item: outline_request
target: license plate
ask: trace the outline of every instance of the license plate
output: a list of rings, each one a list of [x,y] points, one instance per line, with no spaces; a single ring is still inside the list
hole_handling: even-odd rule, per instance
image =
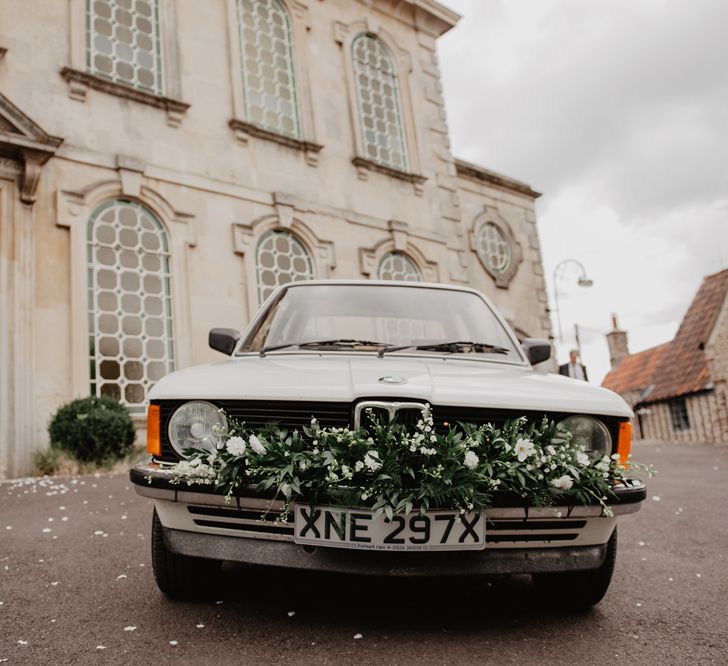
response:
[[[485,548],[485,514],[481,512],[430,511],[423,515],[416,510],[407,515],[394,515],[391,520],[383,514],[375,517],[374,512],[367,510],[297,505],[295,510],[294,541],[301,544],[329,547],[386,551],[480,550]]]

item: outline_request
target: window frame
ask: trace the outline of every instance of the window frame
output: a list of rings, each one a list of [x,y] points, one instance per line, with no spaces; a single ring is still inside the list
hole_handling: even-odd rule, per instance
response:
[[[334,27],[334,39],[341,48],[347,89],[348,106],[351,126],[353,155],[351,161],[355,167],[359,180],[368,180],[370,172],[377,172],[394,178],[412,183],[415,193],[420,196],[424,194],[423,184],[428,179],[421,174],[420,152],[411,91],[412,59],[409,52],[399,47],[395,39],[372,18],[347,24],[336,23]],[[363,142],[363,130],[358,108],[358,97],[352,48],[354,40],[362,33],[370,34],[380,40],[393,58],[397,78],[400,107],[400,117],[408,167],[406,171],[391,168],[368,159]]]
[[[58,190],[55,224],[69,232],[71,273],[70,288],[71,329],[69,371],[70,375],[69,394],[80,396],[89,395],[90,379],[89,373],[88,324],[87,223],[94,210],[105,201],[116,198],[131,199],[149,208],[163,227],[167,235],[169,258],[170,290],[173,305],[172,324],[174,331],[188,331],[193,329],[190,305],[190,289],[188,265],[189,250],[197,245],[196,223],[194,214],[177,209],[157,191],[145,184],[143,174],[129,170],[130,165],[119,166],[116,179],[105,178],[98,181],[78,185],[78,189]],[[195,357],[192,344],[192,336],[181,336],[175,342],[175,366],[181,368],[192,364]],[[131,417],[136,421],[143,422],[144,415],[134,413]]]
[[[255,260],[256,285],[259,303],[264,303],[271,294],[282,283],[278,282],[274,287],[262,284],[261,279],[262,268],[259,262],[262,244],[272,237],[286,235],[301,247],[305,253],[305,258],[310,276],[308,280],[316,279],[316,270],[314,258],[314,254],[303,239],[297,234],[289,229],[285,229],[278,227],[266,230],[256,241],[254,262]],[[264,295],[264,290],[270,290],[270,294]],[[306,280],[292,280],[289,282],[304,281]]]
[[[687,405],[687,400],[684,395],[668,400],[668,408],[670,415],[671,425],[674,432],[685,432],[691,430],[690,418]]]
[[[93,0],[70,0],[70,26],[69,35],[70,45],[69,64],[60,70],[61,76],[67,81],[69,98],[85,103],[88,89],[92,89],[162,109],[166,112],[168,126],[178,127],[190,104],[181,101],[182,97],[176,7],[175,0],[158,0],[161,82],[161,92],[157,94],[122,82],[117,82],[91,72],[87,62],[87,42],[89,35],[87,28],[87,4]]]
[[[98,244],[94,237],[94,231],[100,217],[111,207],[125,206],[145,213],[157,227],[156,232],[161,244],[160,252],[151,252],[164,258],[158,273],[162,286],[161,298],[163,312],[159,315],[163,322],[164,332],[160,339],[166,351],[160,360],[165,366],[165,371],[162,376],[174,371],[176,364],[176,346],[174,320],[175,309],[171,279],[171,256],[169,235],[164,225],[154,211],[144,204],[128,197],[114,196],[99,202],[91,212],[86,221],[87,237],[87,299],[89,351],[88,355],[89,375],[89,391],[91,395],[100,396],[100,369],[104,360],[98,349],[99,337],[115,338],[119,343],[119,352],[116,357],[123,358],[122,343],[119,333],[104,335],[97,329],[98,305],[95,294],[99,286],[92,277],[100,266],[94,256],[94,249]],[[109,381],[119,387],[119,401],[132,412],[138,413],[144,411],[150,385],[145,366],[140,380],[130,383],[143,385],[144,399],[141,403],[129,403],[125,396],[123,374],[121,366],[123,361],[119,361],[119,381]],[[115,248],[115,264],[109,269],[119,274],[119,249]],[[125,292],[118,286],[115,290],[120,298]],[[140,332],[137,336],[129,336],[143,341],[145,335]],[[134,273],[143,278],[143,273],[136,269]],[[152,386],[159,380],[154,380]]]
[[[293,87],[296,100],[300,136],[296,138],[258,126],[247,117],[246,110],[242,57],[242,46],[240,34],[241,27],[238,10],[238,0],[226,0],[232,100],[232,117],[228,123],[240,145],[247,145],[252,137],[259,138],[298,150],[304,154],[307,164],[315,167],[318,163],[318,154],[323,147],[316,140],[315,122],[309,76],[308,52],[310,26],[308,20],[308,6],[303,2],[291,2],[287,0],[278,0],[288,14],[290,28],[293,81]]]
[[[416,272],[418,279],[416,280],[400,280],[392,279],[393,282],[401,281],[408,282],[425,282],[422,269],[414,258],[405,251],[395,249],[391,249],[380,256],[378,262],[376,270],[376,279],[381,280],[385,280],[389,279],[381,276],[382,264],[387,260],[393,257],[400,256],[404,258],[406,264],[409,264]]]
[[[473,220],[470,232],[470,243],[471,249],[475,254],[483,268],[494,281],[497,288],[507,289],[517,273],[523,257],[523,250],[507,220],[502,216],[496,207],[487,205]],[[510,248],[511,258],[509,266],[503,271],[495,271],[484,258],[481,251],[482,247],[480,241],[482,229],[488,224],[492,224],[499,231]]]

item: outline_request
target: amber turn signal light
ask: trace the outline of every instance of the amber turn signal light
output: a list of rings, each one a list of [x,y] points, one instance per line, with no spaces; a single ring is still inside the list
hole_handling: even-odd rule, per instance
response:
[[[619,427],[617,445],[617,452],[619,456],[619,461],[622,466],[626,468],[628,465],[628,459],[631,450],[632,432],[632,424],[627,421],[623,422],[620,422]]]
[[[160,405],[149,405],[147,413],[147,451],[154,456],[161,456],[160,420]]]

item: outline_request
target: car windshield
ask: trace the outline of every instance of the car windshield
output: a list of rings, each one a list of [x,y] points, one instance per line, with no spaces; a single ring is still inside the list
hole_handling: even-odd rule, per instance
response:
[[[265,352],[300,347],[307,350],[388,352],[389,346],[395,354],[420,347],[418,353],[470,354],[514,361],[523,360],[511,337],[484,300],[472,292],[413,286],[386,285],[314,284],[289,287],[270,306],[240,347],[239,352]]]

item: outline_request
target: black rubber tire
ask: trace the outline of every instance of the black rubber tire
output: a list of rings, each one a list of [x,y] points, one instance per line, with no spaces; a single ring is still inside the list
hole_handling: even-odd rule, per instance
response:
[[[177,554],[169,551],[164,541],[163,529],[155,509],[153,516],[152,525],[152,563],[155,580],[160,590],[166,595],[174,599],[192,599],[211,594],[214,589],[214,584],[221,565],[220,561],[193,557]]]
[[[534,574],[533,578],[540,596],[546,606],[567,610],[585,610],[599,603],[605,595],[610,584],[615,566],[617,550],[617,529],[616,526],[608,542],[604,562],[599,568],[591,570],[548,574]]]

